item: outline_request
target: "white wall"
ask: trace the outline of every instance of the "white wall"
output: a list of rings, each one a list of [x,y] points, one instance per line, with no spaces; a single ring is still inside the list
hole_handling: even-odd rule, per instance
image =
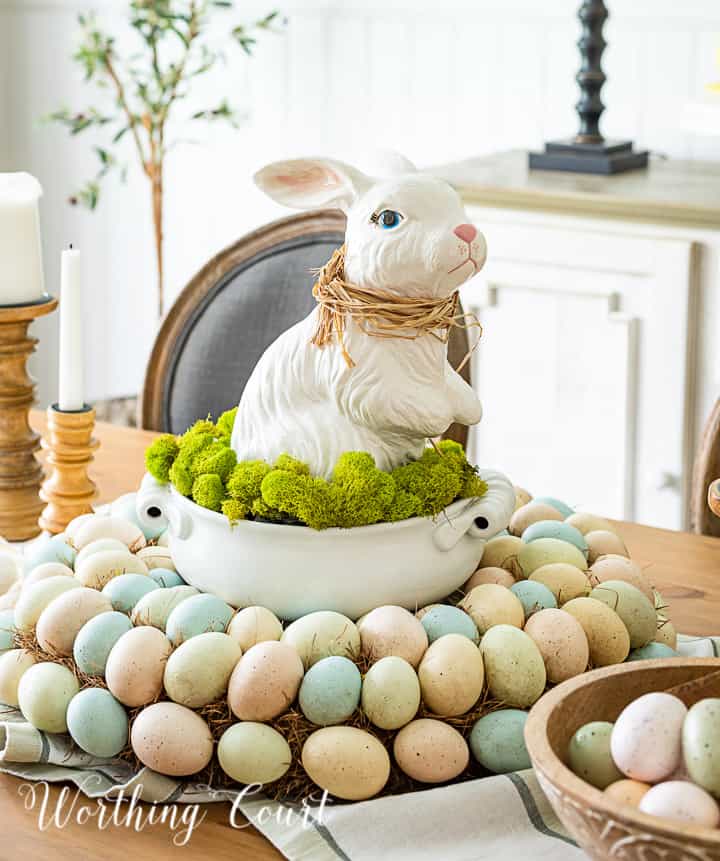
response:
[[[264,37],[252,61],[231,50],[232,61],[210,80],[202,82],[199,97],[211,104],[226,95],[250,113],[242,130],[192,128],[190,134],[201,144],[180,146],[168,157],[166,242],[168,291],[172,298],[209,255],[258,224],[283,213],[254,190],[249,178],[254,168],[270,158],[314,152],[355,160],[374,148],[399,148],[420,164],[437,163],[511,147],[536,147],[546,138],[572,133],[575,129],[577,0],[324,0],[281,0],[253,5],[238,4],[248,14],[279,6],[290,18],[285,35]],[[76,12],[95,7],[110,28],[120,31],[127,4],[121,0],[0,0],[0,169],[28,170],[39,177],[45,189],[42,212],[48,289],[57,292],[59,251],[70,240],[83,250],[87,316],[88,394],[91,399],[133,393],[139,388],[154,330],[155,295],[148,190],[137,169],[131,170],[128,184],[109,183],[96,214],[66,206],[66,196],[94,171],[89,138],[70,139],[62,129],[38,125],[38,118],[59,106],[81,107],[98,100],[69,59],[76,41]],[[611,20],[607,23],[605,135],[632,136],[639,145],[676,157],[720,158],[720,141],[692,137],[681,129],[680,114],[686,101],[701,96],[703,84],[720,76],[713,59],[720,44],[720,4],[713,0],[610,0]],[[37,325],[43,339],[36,361],[41,402],[54,398],[55,319]]]

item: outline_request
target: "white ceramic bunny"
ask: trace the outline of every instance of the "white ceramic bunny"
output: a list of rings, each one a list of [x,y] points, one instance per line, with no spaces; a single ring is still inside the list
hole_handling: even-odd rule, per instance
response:
[[[318,323],[318,309],[282,334],[264,353],[250,377],[240,402],[231,442],[239,460],[262,459],[271,462],[284,451],[308,464],[313,474],[329,477],[339,456],[348,451],[368,451],[380,468],[387,470],[420,456],[428,438],[440,435],[454,422],[471,425],[479,421],[483,410],[475,393],[447,362],[447,344],[426,333],[415,339],[373,337],[348,317],[343,341],[356,366],[349,368],[336,342],[320,348],[310,343]],[[400,175],[376,181],[344,163],[319,158],[276,162],[256,173],[254,182],[277,202],[299,209],[338,207],[347,214],[345,280],[363,289],[388,291],[410,297],[447,297],[483,266],[487,248],[482,234],[469,222],[458,194],[443,180],[416,172],[408,162]]]

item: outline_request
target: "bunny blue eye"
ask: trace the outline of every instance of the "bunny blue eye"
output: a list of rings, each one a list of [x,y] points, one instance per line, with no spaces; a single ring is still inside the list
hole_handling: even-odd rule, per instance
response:
[[[371,219],[383,229],[392,229],[398,226],[404,218],[399,212],[388,209],[384,209]]]

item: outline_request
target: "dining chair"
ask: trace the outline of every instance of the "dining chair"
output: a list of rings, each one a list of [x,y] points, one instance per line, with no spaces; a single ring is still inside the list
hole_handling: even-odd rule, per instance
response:
[[[698,454],[695,461],[691,489],[691,530],[697,533],[720,537],[720,510],[715,494],[720,492],[720,434],[720,397],[714,407],[704,429]],[[715,513],[711,508],[712,503],[719,513]]]
[[[341,212],[329,210],[298,214],[269,224],[245,236],[215,255],[189,282],[170,309],[157,336],[148,362],[139,413],[142,428],[180,434],[199,417],[218,414],[238,403],[248,379],[264,350],[284,331],[305,317],[314,307],[312,270],[321,267],[344,240],[345,218]],[[458,366],[468,351],[468,337],[464,328],[451,328],[447,355],[454,368]],[[444,435],[466,445],[468,428],[453,424]],[[469,361],[460,373],[470,383]]]

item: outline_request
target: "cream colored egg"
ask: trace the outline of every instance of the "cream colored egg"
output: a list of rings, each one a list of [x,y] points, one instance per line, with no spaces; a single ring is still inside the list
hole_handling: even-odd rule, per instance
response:
[[[122,542],[130,552],[134,553],[146,546],[146,539],[141,529],[136,524],[121,517],[96,514],[79,526],[72,539],[74,547],[79,551],[92,542],[104,538],[115,538]]]
[[[525,505],[531,501],[533,497],[526,489],[519,486],[514,486],[515,494],[515,510]]]
[[[183,643],[171,653],[166,664],[164,674],[164,687],[169,697],[174,701],[190,708],[199,708],[220,699],[226,692],[231,674],[242,653],[240,646],[228,635],[217,632],[208,632],[191,638]]]
[[[576,618],[583,629],[588,641],[591,666],[596,667],[606,666],[623,662],[627,658],[630,648],[630,639],[628,631],[617,613],[601,601],[588,597],[578,597],[564,604],[562,609]]]
[[[300,657],[304,666],[308,668],[322,658],[334,655],[346,657],[352,660],[360,655],[360,635],[356,626],[348,617],[333,611],[317,611],[302,617],[291,623],[282,634],[281,641],[294,649]]]
[[[0,596],[0,610],[11,609],[15,607],[18,601],[22,591],[22,581],[18,580],[12,585],[4,595]]]
[[[23,716],[31,725],[40,730],[51,733],[63,733],[67,731],[66,715],[70,700],[79,692],[79,684],[74,674],[65,666],[50,662],[42,662],[29,667],[20,679],[18,686],[18,703]]]
[[[545,503],[535,502],[529,502],[516,510],[511,517],[508,529],[511,535],[519,537],[531,525],[536,522],[549,520],[556,521],[562,521],[564,516],[554,507]]]
[[[249,606],[238,611],[231,620],[227,629],[227,634],[239,644],[243,651],[247,651],[252,646],[260,642],[280,640],[283,630],[281,622],[274,613],[268,609],[260,606]]]
[[[677,649],[677,636],[676,631],[672,622],[664,616],[658,613],[657,616],[657,629],[655,637],[655,641],[662,643],[675,650]]]
[[[0,654],[0,703],[14,707],[18,707],[18,685],[23,674],[36,663],[31,653],[23,649],[12,649]]]
[[[105,677],[110,692],[124,705],[132,708],[148,704],[156,700],[162,691],[164,669],[173,647],[163,633],[156,628],[148,626],[141,626],[129,630],[118,639],[110,651],[106,664]]]
[[[702,788],[691,782],[682,780],[669,780],[651,787],[643,796],[637,808],[643,813],[666,820],[708,828],[717,828],[720,823],[720,808],[716,800]]]
[[[474,572],[462,588],[465,593],[469,593],[475,586],[481,585],[487,583],[494,583],[509,589],[516,582],[515,578],[511,572],[501,568],[493,567],[481,568]]]
[[[17,555],[11,551],[4,551],[0,545],[0,595],[6,594],[11,587],[19,582],[20,574]]]
[[[657,619],[655,609],[639,589],[624,581],[605,580],[591,591],[590,597],[601,601],[616,612],[627,629],[630,637],[630,649],[640,648],[653,640],[657,632]]]
[[[483,659],[477,646],[468,638],[459,634],[450,633],[440,637],[431,644],[420,663],[418,674],[423,701],[429,710],[438,715],[445,716],[458,716],[470,710],[480,698],[483,689],[484,677],[484,668]]]
[[[132,610],[131,619],[134,625],[151,626],[164,631],[166,626],[167,620],[172,611],[181,603],[191,597],[199,594],[199,590],[187,585],[183,585],[175,587],[155,589],[142,596]]]
[[[536,581],[543,584],[552,592],[560,606],[573,598],[589,596],[592,586],[587,575],[574,565],[560,562],[543,565],[534,570],[528,579]]]
[[[534,613],[525,624],[524,631],[535,643],[544,661],[548,681],[554,684],[559,683],[584,672],[588,666],[589,656],[589,647],[587,638],[582,627],[575,617],[561,609],[547,608]]]
[[[75,517],[67,526],[65,530],[65,535],[68,542],[73,544],[75,536],[80,528],[82,526],[92,520],[94,517],[99,516],[92,513],[87,513]]]
[[[605,788],[604,793],[610,799],[624,806],[629,806],[637,808],[642,798],[650,788],[649,784],[634,780],[628,779],[622,779],[616,781]]]
[[[157,546],[168,547],[169,545],[169,533],[167,529],[157,538]]]
[[[631,584],[641,591],[654,607],[655,600],[653,590],[639,565],[626,557],[619,555],[612,554],[601,557],[594,562],[589,570],[589,576],[593,586],[597,585],[608,580],[620,580]]]
[[[585,535],[590,532],[597,531],[604,531],[616,533],[615,527],[607,520],[601,517],[585,512],[575,512],[564,520]]]
[[[536,644],[528,634],[510,625],[497,625],[488,631],[481,640],[480,649],[483,658],[488,689],[493,696],[508,706],[526,708],[533,704],[543,693],[546,683],[546,671],[542,656]]]
[[[361,699],[362,711],[375,726],[387,730],[399,729],[414,718],[420,705],[421,691],[417,674],[410,664],[399,656],[389,656],[380,659],[370,667],[363,680]]]
[[[499,624],[513,625],[518,628],[522,628],[524,621],[524,611],[521,603],[515,594],[505,587],[497,584],[487,583],[475,587],[463,598],[459,605],[472,618],[481,636],[492,627]]]
[[[516,577],[523,576],[517,561],[518,554],[525,545],[519,537],[506,535],[497,537],[490,540],[485,544],[482,557],[478,565],[478,569],[489,568],[501,568],[507,570]]]
[[[358,628],[360,636],[362,654],[372,662],[391,655],[403,658],[414,667],[417,667],[428,646],[427,634],[420,620],[407,610],[398,606],[382,606],[371,611],[364,616]]]
[[[107,596],[93,589],[82,587],[64,592],[49,603],[39,616],[36,627],[36,637],[39,644],[45,651],[66,656],[72,655],[74,642],[79,631],[88,620],[104,612],[112,611],[112,603]]]
[[[458,777],[469,765],[469,748],[464,738],[458,731],[443,721],[431,719],[417,719],[406,726],[396,735],[393,745],[393,754],[398,765],[403,772],[413,779],[425,783],[441,783]]]
[[[76,567],[75,572],[77,579],[85,586],[100,590],[112,579],[123,574],[132,573],[147,575],[149,570],[141,558],[125,550],[105,550],[93,554]]]
[[[160,568],[172,571],[177,571],[168,548],[159,546],[149,546],[142,549],[137,552],[137,557],[143,561],[149,570]]]
[[[538,538],[524,545],[518,556],[518,562],[525,576],[529,578],[535,570],[545,565],[561,563],[572,565],[582,571],[586,570],[587,564],[584,554],[575,545],[563,540],[552,538]]]
[[[57,576],[74,577],[73,569],[59,562],[47,562],[37,566],[27,573],[23,579],[23,591],[29,586],[42,580]]]
[[[206,767],[212,758],[214,742],[206,721],[195,712],[176,703],[161,702],[148,706],[140,712],[133,722],[131,730],[131,745],[138,759],[149,768],[161,774],[176,777],[182,777],[194,774]]]
[[[68,591],[81,588],[79,581],[73,577],[71,571],[70,575],[57,575],[26,585],[19,598],[15,608],[15,625],[18,630],[27,632],[35,627],[41,614],[50,603],[60,595]]]
[[[629,556],[626,546],[620,537],[615,533],[605,530],[594,530],[585,534],[585,539],[588,546],[588,561],[591,566],[599,557],[611,554],[627,557]]]
[[[121,540],[114,538],[101,538],[88,544],[79,551],[75,560],[75,567],[76,569],[89,557],[96,553],[111,550],[119,551],[125,553],[129,552],[127,547]]]
[[[254,784],[266,785],[277,780],[286,773],[292,762],[291,750],[285,738],[276,730],[262,723],[245,721],[233,725],[225,731],[218,742],[217,753],[219,763],[224,772],[233,780],[247,785]]]
[[[384,746],[376,737],[361,729],[345,726],[335,726],[319,729],[310,735],[303,746],[301,757],[303,767],[312,781],[332,795],[342,799],[356,801],[368,799],[378,794],[384,787],[390,775],[390,758]]]
[[[233,714],[240,719],[261,722],[271,720],[286,711],[296,698],[304,673],[303,664],[296,650],[286,642],[268,641],[254,645],[245,653],[235,667],[228,683],[228,702]]]

